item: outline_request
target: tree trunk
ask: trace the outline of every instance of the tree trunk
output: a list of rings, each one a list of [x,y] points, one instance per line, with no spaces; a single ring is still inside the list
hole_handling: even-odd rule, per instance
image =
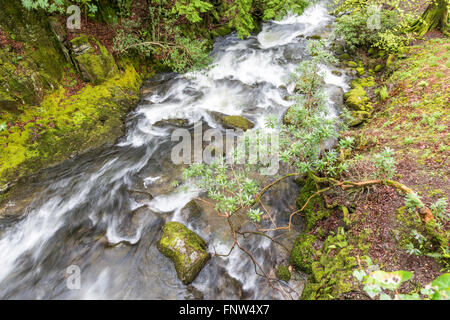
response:
[[[427,8],[420,18],[411,26],[411,30],[421,36],[425,35],[429,31],[430,31],[438,27],[445,35],[450,36],[448,18],[448,8],[449,0],[432,0],[432,2]]]

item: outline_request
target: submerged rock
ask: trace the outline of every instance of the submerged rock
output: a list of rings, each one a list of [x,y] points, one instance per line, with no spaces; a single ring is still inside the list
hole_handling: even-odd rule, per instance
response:
[[[163,120],[157,121],[154,125],[158,127],[163,127],[169,125],[181,127],[185,127],[189,125],[189,121],[186,119],[165,119]]]
[[[163,234],[157,245],[158,249],[166,256],[171,259],[174,263],[177,274],[180,280],[185,284],[189,284],[196,278],[198,274],[210,259],[210,254],[206,251],[207,247],[207,243],[202,238],[179,222],[168,222],[163,229]]]
[[[181,209],[181,215],[188,218],[196,218],[202,215],[202,209],[196,201],[195,199],[190,201]]]

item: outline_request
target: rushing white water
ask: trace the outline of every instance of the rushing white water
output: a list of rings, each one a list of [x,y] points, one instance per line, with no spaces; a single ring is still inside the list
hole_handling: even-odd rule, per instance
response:
[[[146,298],[167,299],[192,298],[192,292],[177,279],[172,264],[156,250],[155,240],[164,221],[173,220],[183,222],[209,241],[211,251],[225,252],[229,250],[230,240],[225,222],[208,213],[199,221],[184,215],[182,209],[189,201],[198,195],[197,189],[170,188],[170,181],[180,178],[180,168],[170,163],[170,134],[174,128],[154,125],[159,121],[166,119],[185,119],[192,123],[202,120],[212,127],[221,127],[211,116],[212,111],[233,115],[242,115],[254,122],[257,128],[263,127],[265,117],[272,113],[280,118],[292,102],[283,98],[294,90],[288,79],[297,64],[307,57],[304,51],[306,44],[305,36],[329,31],[329,25],[333,20],[324,5],[313,5],[301,16],[289,15],[280,21],[264,23],[262,30],[258,35],[240,41],[234,34],[216,40],[212,54],[214,61],[208,70],[185,75],[167,74],[161,75],[153,81],[154,90],[129,117],[127,124],[128,132],[115,146],[92,157],[83,157],[55,168],[48,179],[43,178],[39,191],[31,191],[34,200],[30,202],[19,219],[0,228],[0,298]],[[227,258],[213,258],[192,285],[207,298],[271,298],[270,293],[258,287],[259,278],[255,273],[251,263],[240,251],[236,250]],[[330,115],[337,116],[341,91],[347,89],[347,77],[333,75],[331,66],[323,66],[330,98]],[[265,238],[248,242],[259,262],[276,263],[270,241]],[[66,285],[66,267],[76,265],[82,269],[82,284],[80,290],[69,290]],[[148,190],[155,198],[146,197],[144,193],[132,193],[137,189]]]

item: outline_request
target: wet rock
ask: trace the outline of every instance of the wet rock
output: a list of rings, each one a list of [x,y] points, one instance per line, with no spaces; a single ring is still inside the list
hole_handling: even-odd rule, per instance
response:
[[[146,206],[144,205],[130,212],[123,212],[123,215],[120,221],[119,227],[117,229],[118,234],[122,237],[127,238],[134,238],[145,225],[147,232],[155,233],[157,229],[161,227],[164,221],[160,215],[151,210]],[[128,241],[122,241],[126,243]]]
[[[225,268],[219,268],[218,272],[217,277],[214,282],[215,283],[214,294],[211,296],[217,297],[217,299],[230,299],[230,297],[237,299],[241,299],[245,297],[243,297],[244,291],[242,287],[242,283],[238,280],[230,275]]]
[[[332,85],[327,85],[326,87],[326,91],[330,100],[331,100],[335,109],[340,111],[342,107],[344,99],[344,92],[342,88],[338,86]]]
[[[254,123],[242,116],[232,115],[227,115],[217,112],[212,112],[211,114],[216,121],[220,123],[224,128],[229,129],[241,129],[245,131],[254,127]]]
[[[170,125],[180,127],[185,127],[189,126],[189,121],[186,119],[165,119],[163,120],[158,121],[153,125],[160,127],[164,127]]]
[[[192,285],[188,285],[187,288],[187,293],[189,293],[185,296],[185,300],[203,300],[204,298],[204,296],[202,292],[193,286]]]
[[[322,36],[318,34],[315,35],[307,36],[306,39],[311,40],[321,40],[322,38]]]
[[[168,222],[163,229],[163,233],[160,240],[158,242],[157,246],[160,251],[174,262],[175,267],[178,277],[184,284],[188,284],[192,282],[210,259],[210,254],[206,251],[207,247],[207,243],[202,238],[179,222]]]
[[[112,56],[103,45],[102,45],[94,38],[90,36],[82,35],[71,40],[70,43],[72,54],[83,79],[97,85],[114,76],[118,73],[118,69]]]
[[[202,213],[202,209],[195,199],[190,201],[181,209],[181,214],[183,217],[187,217],[188,219],[193,218],[195,219],[196,218],[200,217]]]

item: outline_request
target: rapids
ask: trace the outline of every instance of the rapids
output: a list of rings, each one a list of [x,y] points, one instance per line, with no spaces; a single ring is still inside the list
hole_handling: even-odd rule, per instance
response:
[[[161,254],[155,245],[165,221],[181,221],[208,241],[210,251],[228,252],[231,241],[226,221],[205,207],[201,216],[192,216],[182,208],[199,193],[194,189],[185,190],[172,184],[174,180],[181,180],[181,168],[170,161],[171,140],[170,135],[175,127],[170,125],[156,126],[157,122],[166,119],[186,119],[191,124],[200,120],[213,128],[221,127],[211,115],[211,111],[244,116],[255,123],[256,128],[264,127],[264,119],[269,114],[274,114],[280,118],[292,103],[284,98],[294,90],[288,78],[298,62],[308,58],[305,52],[307,36],[329,33],[333,20],[324,4],[310,6],[302,16],[288,15],[283,20],[265,22],[260,33],[241,40],[234,34],[216,39],[211,55],[214,60],[210,68],[194,74],[160,74],[146,82],[141,103],[126,119],[127,133],[113,146],[88,153],[49,169],[29,180],[23,188],[23,199],[11,201],[0,219],[0,298],[5,299],[211,299],[260,299],[283,298],[255,274],[251,261],[237,249],[228,257],[213,257],[191,285],[185,286],[178,280],[172,262]],[[269,272],[286,258],[267,238],[249,237],[245,243]],[[323,66],[330,98],[330,109],[332,117],[339,113],[342,90],[346,90],[348,78],[332,74],[332,66]],[[287,183],[275,195],[270,208],[279,214],[280,223],[287,220],[287,213],[293,208],[298,190],[295,185]],[[81,272],[81,289],[68,289],[68,266],[76,266]],[[295,298],[301,290],[302,280],[292,280],[287,289]],[[291,241],[303,226],[298,222],[294,230],[284,236],[285,242]],[[152,197],[135,190],[149,192]]]

